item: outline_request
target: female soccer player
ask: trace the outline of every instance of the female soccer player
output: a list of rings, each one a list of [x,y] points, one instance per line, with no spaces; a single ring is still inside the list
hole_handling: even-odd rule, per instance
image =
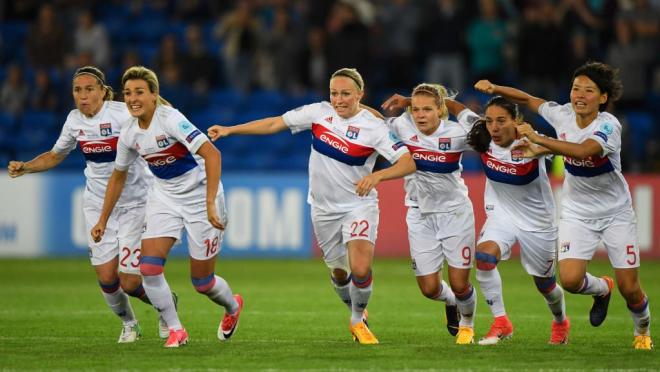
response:
[[[72,81],[73,97],[76,108],[69,113],[57,142],[52,149],[27,162],[11,161],[8,167],[10,177],[15,178],[24,174],[46,171],[58,165],[78,144],[86,159],[86,186],[84,195],[83,208],[87,229],[91,228],[100,215],[103,195],[114,165],[118,137],[130,115],[124,104],[112,101],[114,93],[105,82],[105,74],[94,66],[84,66],[75,72]],[[107,233],[101,241],[88,240],[90,259],[94,267],[106,303],[123,322],[123,326],[118,343],[135,342],[142,334],[126,294],[150,303],[142,287],[138,264],[140,253],[140,241],[144,220],[146,199],[149,181],[144,163],[137,163],[128,170],[128,182],[118,201],[118,208],[109,216]],[[168,328],[161,318],[161,328]]]
[[[330,80],[330,103],[323,102],[306,105],[276,117],[270,117],[231,127],[213,126],[209,129],[209,135],[213,140],[230,135],[247,134],[267,135],[289,129],[294,133],[311,129],[313,138],[309,164],[309,190],[308,201],[312,207],[312,221],[317,240],[323,252],[325,263],[331,271],[331,278],[337,293],[343,302],[350,306],[352,312],[349,328],[354,340],[362,344],[378,344],[377,340],[363,319],[365,310],[372,292],[372,262],[379,218],[378,198],[375,187],[380,181],[402,177],[415,171],[415,165],[405,146],[391,134],[381,120],[368,111],[360,107],[360,100],[364,93],[363,79],[355,69],[344,68],[335,72]],[[388,168],[371,173],[378,153],[395,165]]]
[[[97,223],[91,230],[91,235],[96,242],[104,236],[108,220],[128,178],[128,170],[138,157],[143,158],[156,178],[147,200],[146,213],[146,226],[142,238],[142,254],[139,265],[146,292],[169,326],[169,336],[164,346],[169,348],[187,344],[188,334],[181,324],[168,284],[163,274],[166,258],[174,243],[181,238],[182,229],[186,229],[188,237],[192,283],[198,292],[207,296],[226,310],[217,332],[218,338],[223,341],[229,339],[235,331],[243,304],[241,295],[234,295],[224,279],[214,274],[216,256],[220,250],[223,230],[226,224],[223,190],[220,183],[220,153],[198,129],[159,95],[158,79],[154,72],[142,66],[134,66],[124,72],[122,79],[124,101],[132,117],[119,138],[114,170],[109,180],[101,214]]]
[[[497,95],[486,104],[485,119],[480,120],[473,126],[468,138],[470,145],[481,154],[481,160],[487,178],[484,204],[488,218],[481,231],[476,250],[477,276],[481,289],[495,319],[488,334],[479,341],[479,345],[492,345],[513,335],[513,325],[506,314],[502,291],[502,281],[497,268],[498,261],[509,259],[512,247],[517,241],[520,245],[521,262],[526,272],[533,277],[537,289],[543,295],[554,318],[551,329],[550,344],[564,344],[568,342],[570,323],[566,315],[563,289],[556,285],[554,272],[557,241],[557,227],[554,220],[555,208],[551,187],[545,168],[545,157],[523,158],[520,150],[514,148],[521,141],[517,139],[516,126],[523,122],[517,105]],[[466,116],[478,117],[470,111]]]
[[[528,157],[547,150],[565,156],[564,162],[567,173],[564,181],[559,234],[560,245],[558,254],[560,280],[564,288],[570,292],[594,296],[594,302],[590,312],[590,321],[593,326],[599,326],[606,317],[614,280],[606,276],[598,278],[587,272],[587,266],[594,254],[599,241],[603,242],[615,272],[618,288],[625,300],[632,316],[634,327],[633,348],[650,350],[653,344],[650,335],[650,313],[647,297],[641,288],[638,273],[640,262],[636,233],[636,220],[627,184],[621,172],[620,160],[621,140],[621,125],[616,117],[604,111],[608,103],[615,101],[620,97],[622,86],[617,76],[618,72],[610,66],[599,62],[589,62],[574,70],[569,104],[562,105],[537,98],[514,88],[495,85],[486,80],[479,81],[475,86],[478,90],[491,94],[499,94],[526,106],[544,117],[557,131],[559,140],[539,135],[528,124],[518,127],[518,133],[539,146],[521,144],[520,148]]]
[[[470,344],[474,342],[474,323],[473,318],[476,308],[476,294],[468,279],[473,262],[475,241],[473,208],[468,196],[468,191],[461,177],[461,159],[463,151],[468,150],[467,137],[471,124],[464,125],[448,120],[448,106],[463,106],[454,101],[446,99],[447,91],[441,85],[421,84],[414,88],[410,99],[396,94],[383,103],[382,107],[389,110],[401,108],[410,105],[410,109],[398,117],[386,120],[390,130],[402,140],[411,153],[417,168],[416,172],[405,177],[408,235],[411,257],[418,285],[423,295],[435,301],[444,301],[449,334],[456,335],[456,344]],[[448,264],[448,276],[450,287],[440,276],[445,258]]]

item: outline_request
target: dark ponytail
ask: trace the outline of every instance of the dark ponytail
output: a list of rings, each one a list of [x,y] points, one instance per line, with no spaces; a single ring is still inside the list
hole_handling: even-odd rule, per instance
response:
[[[491,140],[491,136],[487,129],[485,119],[479,118],[474,124],[471,129],[467,136],[467,142],[476,152],[481,153],[486,153],[489,149]]]

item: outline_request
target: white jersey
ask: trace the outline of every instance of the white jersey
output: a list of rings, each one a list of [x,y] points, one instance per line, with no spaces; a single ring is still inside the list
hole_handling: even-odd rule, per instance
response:
[[[570,104],[560,105],[555,102],[545,102],[539,108],[539,112],[555,129],[560,140],[575,143],[581,143],[588,139],[592,139],[598,142],[602,148],[602,153],[583,160],[564,157],[564,161],[566,173],[563,187],[562,202],[562,217],[572,217],[582,219],[595,219],[613,216],[627,210],[632,210],[632,203],[628,186],[621,172],[620,152],[621,148],[621,125],[614,115],[601,111],[593,122],[583,129],[579,128],[576,122],[576,115]]]
[[[60,154],[69,154],[78,145],[86,159],[86,167],[84,171],[86,178],[86,195],[103,200],[108,181],[115,167],[115,161],[118,139],[131,117],[124,103],[110,101],[106,101],[99,112],[91,118],[84,115],[77,109],[72,110],[67,117],[59,137],[51,151]],[[117,206],[128,206],[145,202],[151,177],[148,173],[144,162],[139,162],[129,168],[127,180]]]
[[[498,145],[491,141],[488,151],[480,155],[484,171],[487,178],[484,199],[485,210],[488,216],[501,216],[498,218],[505,218],[519,229],[525,231],[544,231],[556,229],[555,216],[555,205],[552,190],[546,170],[545,157],[539,158],[522,158],[522,151],[511,151],[511,149],[521,141],[515,139],[512,144],[505,148]],[[476,118],[477,116],[473,111],[465,110],[459,117],[459,121],[466,120],[471,117]]]
[[[294,110],[286,112],[283,116],[284,121],[293,133],[311,129],[312,135],[312,147],[309,163],[309,188],[308,203],[327,212],[348,212],[361,205],[377,203],[377,193],[374,188],[366,197],[359,197],[355,191],[355,183],[372,172],[378,154],[384,156],[389,162],[394,163],[409,150],[388,129],[381,120],[366,110],[361,110],[353,117],[346,119],[339,116],[327,101],[303,106]]]
[[[418,207],[422,213],[450,212],[470,202],[468,196],[468,190],[461,176],[462,166],[460,162],[463,151],[471,149],[467,144],[467,134],[471,125],[465,126],[453,121],[442,120],[435,132],[430,135],[426,135],[419,131],[410,113],[406,112],[396,118],[391,118],[386,121],[391,131],[402,140],[410,152],[415,162],[417,168],[416,172],[405,177],[404,186],[406,193],[405,205],[411,207]]]
[[[154,189],[163,195],[179,200],[183,199],[190,200],[205,196],[206,190],[205,186],[206,178],[203,158],[195,154],[202,144],[208,141],[207,137],[191,123],[177,110],[168,106],[158,105],[148,128],[143,130],[138,126],[137,118],[132,118],[129,125],[121,132],[117,148],[116,169],[125,170],[140,156],[146,161],[150,170],[155,175]]]

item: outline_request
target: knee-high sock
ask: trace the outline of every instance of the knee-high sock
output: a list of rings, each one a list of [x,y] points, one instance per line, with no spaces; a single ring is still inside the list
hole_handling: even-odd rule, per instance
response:
[[[142,256],[140,260],[140,269],[143,276],[143,286],[147,295],[151,301],[153,305],[159,312],[161,316],[171,330],[177,330],[183,328],[180,321],[175,307],[170,288],[163,274],[165,259],[159,257],[147,256]]]
[[[443,280],[441,280],[439,293],[431,299],[437,301],[441,301],[445,302],[449,306],[456,306],[456,299],[455,295],[448,284]]]
[[[193,285],[198,292],[205,295],[214,302],[224,307],[227,313],[232,314],[238,310],[238,304],[233,295],[232,291],[227,282],[223,278],[211,273],[208,277],[199,279],[192,278]]]
[[[352,312],[351,317],[351,324],[356,324],[362,320],[364,311],[367,305],[372,292],[372,275],[370,271],[367,276],[363,278],[359,278],[354,275],[352,277],[349,289],[351,300],[351,308]]]
[[[121,319],[124,324],[133,324],[137,322],[128,297],[120,286],[119,278],[115,283],[107,284],[108,285],[99,282],[100,288],[101,286],[103,296],[107,304],[114,313]]]
[[[562,288],[556,284],[556,280],[554,276],[547,278],[541,278],[535,277],[535,283],[539,292],[543,295],[550,310],[554,317],[555,321],[562,322],[566,319],[566,314],[564,296],[564,292]]]
[[[642,301],[636,304],[627,304],[627,306],[630,311],[633,320],[634,326],[634,335],[650,335],[650,323],[651,319],[650,310],[648,302],[648,298],[644,294]]]
[[[477,270],[476,277],[488,305],[494,317],[506,315],[506,312],[503,300],[502,284],[501,277],[496,266],[498,261],[495,256],[477,251],[476,255],[477,263],[476,262]]]
[[[352,303],[351,299],[350,290],[351,277],[349,276],[346,282],[341,283],[335,278],[331,276],[331,281],[335,290],[335,291],[343,303],[346,304],[350,311],[352,308]]]
[[[463,293],[455,293],[456,301],[458,310],[461,315],[459,326],[464,327],[474,328],[474,315],[476,311],[476,307],[477,297],[472,285],[468,283],[468,287],[466,289]]]
[[[583,280],[582,286],[578,293],[582,294],[596,296],[604,296],[609,292],[609,288],[605,280],[594,276],[587,272]]]

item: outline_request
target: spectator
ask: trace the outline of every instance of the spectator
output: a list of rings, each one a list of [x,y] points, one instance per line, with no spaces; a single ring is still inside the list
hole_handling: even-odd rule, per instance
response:
[[[196,24],[191,24],[186,29],[185,34],[187,50],[183,53],[182,60],[182,68],[185,80],[192,85],[193,90],[198,94],[205,94],[211,86],[218,86],[218,61],[212,55],[207,52],[204,42],[202,31],[200,26]]]
[[[50,77],[47,71],[43,69],[36,70],[34,85],[29,95],[29,102],[30,108],[34,110],[53,111],[57,111],[59,107],[59,99]]]
[[[504,56],[503,49],[507,39],[506,23],[499,17],[498,12],[497,4],[495,0],[479,0],[479,17],[473,21],[468,27],[467,34],[467,43],[470,53],[470,61],[471,73],[475,80],[484,77],[494,77],[497,81],[504,68]]]
[[[64,65],[64,59],[69,49],[69,44],[64,30],[58,22],[56,18],[55,10],[51,4],[45,4],[40,8],[37,20],[31,27],[27,37],[27,51],[30,63],[36,67],[51,67],[62,68]]]
[[[12,64],[8,69],[6,78],[0,90],[0,110],[15,116],[21,114],[27,106],[28,98],[28,87],[23,78],[23,73],[21,67],[16,64]]]
[[[109,40],[105,27],[101,23],[96,23],[91,10],[87,9],[81,12],[78,16],[78,25],[74,33],[74,48],[76,53],[85,52],[90,52],[92,55],[93,64],[101,67],[106,68],[110,65],[111,51]]]

